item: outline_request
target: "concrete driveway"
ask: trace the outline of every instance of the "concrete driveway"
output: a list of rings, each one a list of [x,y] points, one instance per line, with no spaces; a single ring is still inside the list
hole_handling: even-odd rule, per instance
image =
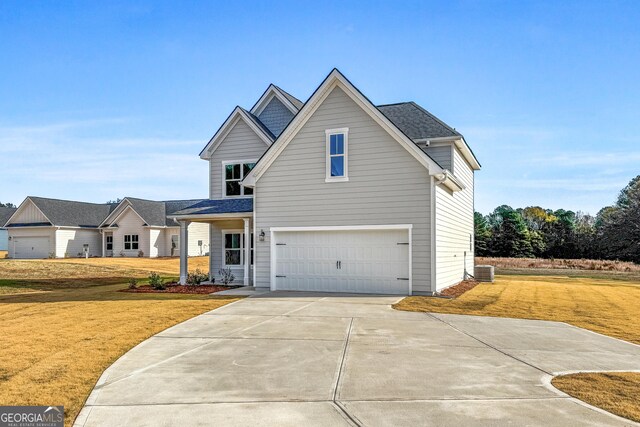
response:
[[[395,311],[389,307],[399,297],[338,295],[276,292],[251,297],[197,317],[169,329],[136,346],[105,371],[76,422],[80,426],[194,426],[198,425],[259,426],[406,426],[427,425],[450,426],[540,425],[551,426],[618,426],[635,424],[578,402],[548,385],[554,373],[576,370],[640,370],[640,347],[561,323]]]

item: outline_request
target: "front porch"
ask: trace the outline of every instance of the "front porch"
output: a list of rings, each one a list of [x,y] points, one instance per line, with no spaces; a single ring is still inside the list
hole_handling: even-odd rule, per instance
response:
[[[186,284],[189,269],[188,260],[189,225],[193,222],[206,223],[210,225],[209,258],[209,279],[219,283],[218,271],[229,268],[235,277],[233,283],[248,286],[253,285],[253,250],[255,243],[253,216],[253,202],[252,198],[235,199],[207,200],[177,212],[170,216],[180,225],[180,284]]]

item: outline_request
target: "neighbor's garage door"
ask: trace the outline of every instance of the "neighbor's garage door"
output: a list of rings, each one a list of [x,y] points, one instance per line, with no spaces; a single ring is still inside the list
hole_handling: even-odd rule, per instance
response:
[[[280,290],[338,292],[389,294],[410,294],[409,259],[410,253],[409,230],[405,229],[388,230],[324,231],[286,231],[274,232],[275,248],[275,289]]]
[[[21,259],[30,259],[47,258],[49,251],[49,237],[44,236],[32,237],[14,237],[10,244],[14,244],[14,258]]]

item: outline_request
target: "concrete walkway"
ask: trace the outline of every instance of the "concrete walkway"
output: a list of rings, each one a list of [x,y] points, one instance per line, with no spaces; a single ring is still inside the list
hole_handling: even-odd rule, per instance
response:
[[[274,292],[254,296],[197,317],[169,329],[136,346],[105,371],[76,421],[77,426],[185,426],[208,425],[241,426],[407,426],[426,425],[449,426],[541,425],[550,426],[619,426],[635,424],[582,404],[548,385],[554,373],[577,370],[640,370],[640,347],[561,323],[481,317],[403,312],[389,308],[398,297]]]

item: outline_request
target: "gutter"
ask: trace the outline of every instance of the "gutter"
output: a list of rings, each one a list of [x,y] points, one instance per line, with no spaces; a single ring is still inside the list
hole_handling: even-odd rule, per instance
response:
[[[447,188],[451,191],[455,192],[464,190],[467,187],[459,181],[450,171],[445,169],[442,173],[433,175],[437,179],[435,185],[442,185]]]

